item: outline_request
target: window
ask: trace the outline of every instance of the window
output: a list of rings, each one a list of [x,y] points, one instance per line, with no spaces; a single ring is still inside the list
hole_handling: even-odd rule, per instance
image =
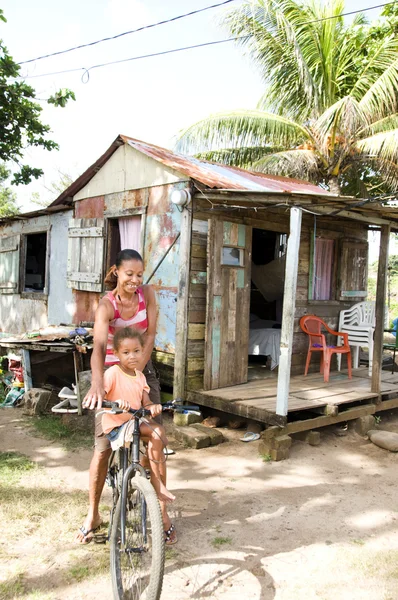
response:
[[[313,246],[313,254],[311,258],[312,268],[312,279],[310,278],[310,299],[315,300],[332,300],[334,295],[333,285],[334,279],[334,268],[335,246],[335,240],[322,238],[317,237]]]
[[[24,236],[24,249],[22,267],[22,282],[21,291],[31,293],[46,293],[47,283],[47,275],[46,271],[47,259],[47,232],[39,232],[41,233],[28,234]]]
[[[223,246],[222,249],[221,264],[229,266],[244,266],[243,249],[238,248],[234,247],[229,247]]]

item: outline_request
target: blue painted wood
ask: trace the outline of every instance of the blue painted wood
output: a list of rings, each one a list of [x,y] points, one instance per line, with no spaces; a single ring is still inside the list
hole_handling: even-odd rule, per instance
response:
[[[245,247],[246,239],[246,226],[243,224],[239,224],[238,227],[238,246],[243,247]]]
[[[244,288],[245,284],[245,272],[244,268],[240,268],[238,269],[237,270],[237,288],[241,288],[240,289]]]
[[[213,296],[213,317],[212,340],[212,379],[218,381],[220,364],[221,346],[221,329],[220,325],[221,307],[221,296]]]

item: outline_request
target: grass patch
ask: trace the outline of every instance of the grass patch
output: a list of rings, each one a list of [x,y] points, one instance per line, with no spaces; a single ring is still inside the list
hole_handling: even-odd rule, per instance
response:
[[[175,548],[167,547],[165,549],[165,559],[166,561],[170,561],[174,560],[178,557],[178,553]]]
[[[15,598],[19,598],[25,593],[25,588],[23,580],[24,574],[22,573],[17,573],[9,579],[4,582],[0,583],[0,596],[1,600],[14,600]]]
[[[80,448],[92,448],[93,444],[93,436],[89,433],[73,429],[67,425],[64,424],[59,417],[51,415],[45,415],[31,418],[26,422],[34,429],[37,434],[46,439],[52,441],[60,442],[63,447],[67,450],[74,450]]]
[[[17,484],[27,472],[37,468],[36,464],[31,461],[24,455],[14,452],[0,452],[0,485],[4,487]]]
[[[211,542],[212,546],[216,548],[218,548],[224,545],[227,545],[232,543],[232,538],[228,537],[215,537]]]
[[[79,565],[77,566],[71,567],[68,572],[69,577],[76,581],[80,582],[89,577],[90,573],[90,568],[87,566],[83,565]]]
[[[261,454],[260,456],[263,461],[267,463],[272,461],[272,458],[270,454]]]

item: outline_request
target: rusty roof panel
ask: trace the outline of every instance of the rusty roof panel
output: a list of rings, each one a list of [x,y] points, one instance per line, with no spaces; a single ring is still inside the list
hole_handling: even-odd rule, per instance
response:
[[[286,177],[274,176],[201,160],[184,155],[125,136],[119,136],[130,146],[163,164],[192,178],[212,188],[223,189],[234,189],[255,191],[291,193],[321,194],[330,195],[329,192],[311,183]]]
[[[150,144],[120,134],[99,159],[94,163],[59,196],[49,207],[71,204],[73,196],[79,192],[94,176],[113,154],[120,145],[126,144],[159,162],[211,188],[221,189],[240,190],[286,193],[299,193],[321,195],[331,195],[326,190],[307,182],[286,177],[274,176],[201,160],[187,156]]]

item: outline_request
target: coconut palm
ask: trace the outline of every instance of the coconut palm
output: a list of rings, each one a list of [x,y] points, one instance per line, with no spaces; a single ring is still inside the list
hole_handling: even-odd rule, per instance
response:
[[[365,194],[367,190],[389,191],[398,189],[398,38],[388,21],[383,22],[383,29],[368,25],[364,15],[357,15],[350,25],[346,25],[342,16],[344,5],[343,0],[332,0],[324,5],[315,0],[299,4],[294,0],[255,0],[230,13],[226,20],[230,32],[239,38],[238,42],[246,49],[259,68],[266,85],[265,92],[256,110],[240,110],[214,115],[191,126],[182,133],[178,143],[179,150],[227,164],[248,167],[269,173],[303,178],[325,185],[335,193]]]

